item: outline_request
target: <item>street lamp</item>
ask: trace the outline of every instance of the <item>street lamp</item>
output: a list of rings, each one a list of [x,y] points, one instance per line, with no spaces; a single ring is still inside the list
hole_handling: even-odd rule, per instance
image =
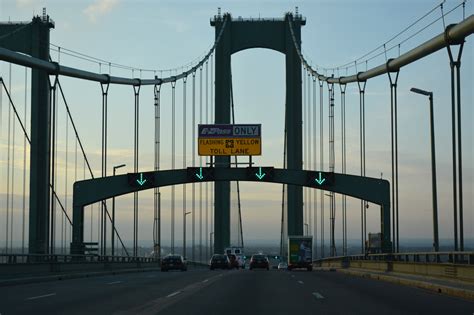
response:
[[[113,197],[112,200],[112,225],[111,248],[111,255],[114,256],[115,250],[115,197]],[[113,167],[113,176],[117,175],[116,174],[116,170],[118,169],[126,166],[125,164],[121,164]]]
[[[183,257],[187,258],[186,257],[186,216],[192,213],[190,212],[185,212],[183,218]]]
[[[434,240],[433,245],[435,252],[439,251],[438,221],[437,191],[436,176],[436,170],[435,147],[434,122],[433,96],[434,93],[423,90],[416,88],[411,88],[410,91],[419,94],[424,95],[429,97],[430,111],[430,122],[431,144],[431,155],[432,177],[432,192],[433,214],[433,228]]]

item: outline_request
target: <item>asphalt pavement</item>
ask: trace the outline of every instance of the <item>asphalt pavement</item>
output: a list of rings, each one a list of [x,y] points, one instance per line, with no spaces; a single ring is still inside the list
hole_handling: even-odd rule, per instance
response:
[[[132,274],[126,274],[19,285],[0,288],[0,314],[171,314],[175,315],[188,314],[319,314],[474,314],[474,302],[424,290],[371,279],[356,277],[340,273],[325,271],[298,271],[256,270],[210,271],[206,269],[196,269],[185,272],[151,272]]]

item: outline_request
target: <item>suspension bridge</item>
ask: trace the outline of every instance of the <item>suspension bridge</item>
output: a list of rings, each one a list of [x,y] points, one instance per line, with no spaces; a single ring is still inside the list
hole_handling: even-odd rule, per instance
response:
[[[329,69],[313,65],[302,50],[302,29],[308,21],[296,10],[278,18],[242,18],[219,12],[209,22],[215,31],[214,43],[202,58],[179,69],[165,70],[135,68],[89,56],[51,43],[49,34],[56,24],[45,12],[27,22],[0,22],[0,59],[7,70],[0,73],[0,106],[5,190],[2,213],[0,268],[5,267],[6,272],[54,264],[57,271],[94,266],[155,266],[168,253],[181,254],[197,267],[189,277],[159,279],[177,282],[176,292],[154,300],[136,296],[142,306],[131,308],[132,298],[126,299],[129,312],[158,312],[174,299],[180,300],[195,293],[202,297],[190,297],[191,304],[210,299],[197,291],[219,281],[217,277],[198,270],[215,253],[223,253],[228,246],[244,247],[245,235],[243,231],[241,182],[278,184],[281,188],[281,224],[278,257],[288,256],[288,235],[309,235],[313,237],[313,264],[322,268],[355,266],[390,271],[400,271],[413,265],[412,276],[444,274],[460,281],[473,281],[474,254],[466,232],[465,218],[472,218],[472,207],[464,203],[462,135],[470,130],[462,124],[462,90],[471,86],[461,81],[463,50],[474,30],[474,15],[466,15],[466,1],[446,11],[441,4],[381,46],[353,62]],[[440,250],[433,115],[431,119],[432,202],[432,211],[426,220],[433,227],[431,252],[405,252],[400,244],[400,197],[399,128],[408,122],[399,120],[398,80],[403,68],[442,50],[447,52],[446,64],[451,70],[447,91],[451,96],[451,113],[452,187],[452,243],[447,250]],[[285,62],[285,87],[283,167],[257,163],[245,149],[234,154],[200,154],[201,126],[234,126],[249,122],[236,119],[231,64],[232,54],[252,48],[264,48],[283,53]],[[368,81],[386,80],[390,114],[391,173],[388,179],[367,177],[366,148],[366,97],[370,97]],[[113,93],[119,89],[128,89],[133,95],[133,113],[129,114],[129,125],[119,127],[134,137],[132,155],[125,164],[111,143],[123,147],[111,130],[114,118]],[[452,12],[462,12],[463,18],[455,24],[445,25],[442,32],[402,53],[400,36],[438,9],[441,13],[435,21],[443,21]],[[97,93],[101,98],[99,111],[87,115],[100,117],[100,132],[91,135],[90,125],[77,123],[81,115],[81,101],[70,97],[72,85],[63,84],[68,79],[97,85],[80,93]],[[348,151],[346,123],[359,123],[357,144],[359,168],[358,172],[348,172],[347,161],[354,158]],[[99,64],[99,73],[69,66],[60,61],[64,55]],[[359,116],[346,116],[346,97],[356,94]],[[348,228],[360,226],[360,246],[349,246]],[[278,273],[269,283],[293,286],[294,279]],[[83,137],[92,137],[101,144],[100,152],[88,151]],[[145,200],[152,200],[153,218],[143,225],[144,208]],[[369,67],[370,55],[386,56],[384,63]],[[368,235],[377,232],[380,244],[374,253]],[[12,83],[12,70],[24,80],[20,90]],[[131,77],[112,75],[113,68],[133,72]],[[368,230],[367,215],[377,221],[378,231]],[[360,213],[359,222],[348,221],[348,210]],[[298,276],[300,282],[317,286],[317,279]],[[432,102],[434,93],[414,88],[413,92],[427,96]],[[323,279],[331,295],[338,290],[328,279]],[[149,248],[141,243],[145,234],[151,236],[153,243]],[[143,155],[143,145],[153,149],[152,158]],[[314,303],[325,298],[320,292],[312,292]],[[269,309],[294,311],[296,306],[277,308],[278,302]],[[243,290],[250,276],[245,275],[237,286]],[[396,295],[402,290],[391,285],[386,289]],[[169,186],[169,201],[163,202],[162,195]],[[117,221],[127,208],[128,220]],[[355,93],[346,93],[348,85],[356,87]],[[398,56],[389,59],[390,52],[398,49]],[[451,305],[443,296],[438,304]],[[174,305],[178,313],[190,310]],[[151,133],[154,141],[144,144],[143,139],[149,139]],[[163,226],[170,232],[164,241]],[[130,277],[110,285],[134,280]],[[85,280],[77,288],[89,286]],[[356,198],[357,206],[347,201]],[[131,171],[119,173],[125,166]],[[431,271],[419,271],[419,265]]]

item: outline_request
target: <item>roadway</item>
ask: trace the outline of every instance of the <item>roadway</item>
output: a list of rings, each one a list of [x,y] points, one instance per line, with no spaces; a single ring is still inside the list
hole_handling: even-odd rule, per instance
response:
[[[0,287],[0,314],[172,314],[236,314],[240,315],[244,312],[248,314],[474,314],[474,303],[464,300],[413,288],[376,280],[354,277],[340,273],[321,271],[296,271],[258,270],[210,271],[206,269],[195,269],[184,272],[151,272],[126,274],[58,281],[4,287]]]

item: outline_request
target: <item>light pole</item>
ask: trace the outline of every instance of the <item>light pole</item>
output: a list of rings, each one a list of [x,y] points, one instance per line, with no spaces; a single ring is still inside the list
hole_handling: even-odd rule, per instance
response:
[[[211,232],[209,236],[211,237],[209,237],[210,241],[210,245],[209,243],[210,246],[210,250],[212,256],[214,254],[213,251],[213,240],[214,232]]]
[[[186,257],[186,216],[192,213],[190,212],[185,212],[183,218],[183,257],[187,258]]]
[[[112,218],[111,245],[111,255],[114,256],[115,250],[115,197],[113,197],[112,200]],[[114,166],[113,169],[113,176],[117,175],[116,174],[116,170],[118,169],[127,166],[124,164],[120,164],[122,165]]]
[[[330,244],[331,256],[335,256],[336,249],[335,246],[335,218],[333,213],[331,211],[330,216]],[[331,199],[330,203],[331,207],[329,208],[334,209],[334,204],[333,206],[334,198],[332,194],[324,194]]]
[[[433,245],[435,252],[439,251],[438,221],[437,191],[436,174],[435,144],[434,125],[434,119],[433,98],[433,94],[434,93],[415,88],[411,88],[410,91],[419,94],[424,95],[429,97],[430,109],[430,122],[431,144],[431,156],[432,178],[432,192],[433,214],[433,238],[434,236]]]

